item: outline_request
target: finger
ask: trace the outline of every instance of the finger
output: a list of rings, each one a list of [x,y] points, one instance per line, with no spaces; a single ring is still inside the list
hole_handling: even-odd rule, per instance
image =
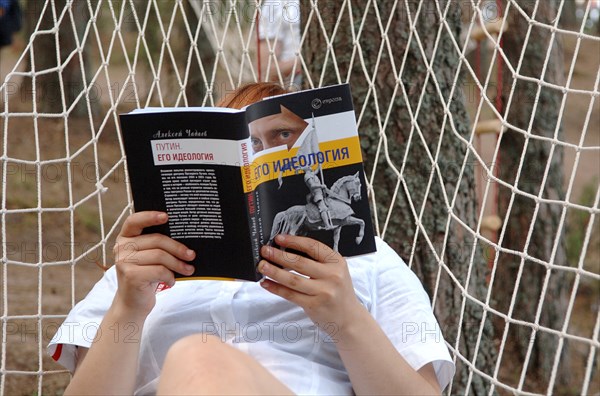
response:
[[[263,275],[267,276],[279,284],[291,289],[307,295],[315,295],[318,291],[316,282],[312,279],[303,276],[280,268],[267,262],[266,260],[262,260],[258,265],[258,269]]]
[[[138,212],[128,216],[123,225],[120,235],[124,237],[134,237],[140,235],[145,227],[146,228],[152,226],[164,224],[168,219],[167,213],[155,211],[144,211],[142,212]]]
[[[121,276],[125,279],[125,283],[134,284],[140,284],[138,283],[146,284],[150,287],[155,288],[155,284],[163,282],[169,286],[173,286],[175,281],[174,272],[162,265],[149,265],[142,267],[132,267],[124,269],[121,269]]]
[[[323,263],[339,262],[343,258],[336,252],[328,246],[311,238],[291,235],[280,234],[275,237],[275,241],[279,246],[296,250],[305,253],[316,261]]]
[[[183,244],[165,235],[155,233],[155,234],[140,235],[134,238],[125,239],[121,241],[117,241],[117,251],[138,251],[156,249],[161,249],[184,261],[188,261],[193,260],[195,256],[195,252],[187,247]]]
[[[283,298],[302,307],[309,305],[309,299],[313,298],[313,297],[289,288],[285,286],[271,280],[264,278],[266,279],[261,280],[260,284],[262,287],[270,292]]]
[[[172,271],[185,275],[191,275],[194,271],[194,267],[180,260],[162,249],[152,249],[146,250],[137,251],[124,258],[120,261],[121,265],[135,265],[140,266],[161,265]]]
[[[325,270],[321,264],[316,262],[311,259],[303,257],[299,255],[269,246],[263,246],[261,249],[261,253],[264,258],[270,262],[277,264],[312,278],[320,278],[324,276]]]

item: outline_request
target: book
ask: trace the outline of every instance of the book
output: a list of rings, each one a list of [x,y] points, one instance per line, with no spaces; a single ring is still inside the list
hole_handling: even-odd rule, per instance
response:
[[[279,233],[308,236],[327,244],[346,257],[375,252],[375,243],[356,121],[349,86],[343,84],[266,98],[241,110],[222,108],[147,108],[120,115],[120,121],[130,185],[135,211],[157,210],[167,212],[170,218],[166,224],[146,229],[145,233],[163,233],[181,242],[196,252],[194,275],[186,278],[259,280],[263,277],[256,269],[260,256],[260,247],[266,244],[275,245],[274,238]]]

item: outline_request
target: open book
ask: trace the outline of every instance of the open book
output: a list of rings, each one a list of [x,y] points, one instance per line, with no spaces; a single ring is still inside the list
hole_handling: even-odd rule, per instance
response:
[[[356,122],[349,88],[346,84],[292,93],[266,99],[240,110],[221,108],[155,108],[136,110],[120,118],[135,211],[155,210],[167,212],[169,216],[168,224],[147,229],[146,233],[159,232],[170,236],[196,251],[194,278],[225,278],[257,281],[263,276],[255,270],[260,259],[259,250],[263,244],[274,244],[274,236],[280,233],[307,236],[323,242],[348,257],[376,251]]]

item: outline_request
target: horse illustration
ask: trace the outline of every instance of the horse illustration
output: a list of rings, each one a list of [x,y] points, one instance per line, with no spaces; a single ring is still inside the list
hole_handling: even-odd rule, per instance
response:
[[[272,245],[276,235],[281,233],[293,235],[307,235],[308,231],[317,230],[333,230],[334,244],[333,249],[337,252],[342,227],[350,225],[359,225],[360,229],[355,241],[357,245],[361,243],[364,235],[365,222],[361,219],[354,217],[354,212],[350,205],[353,200],[357,201],[361,199],[361,183],[358,172],[353,175],[344,176],[340,178],[327,190],[325,199],[331,221],[330,227],[323,222],[319,209],[316,204],[309,199],[307,205],[296,205],[278,213],[274,218],[273,225],[268,245]]]

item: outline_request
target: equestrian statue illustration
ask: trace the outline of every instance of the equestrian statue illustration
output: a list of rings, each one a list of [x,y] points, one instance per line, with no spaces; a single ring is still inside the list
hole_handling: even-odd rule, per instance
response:
[[[282,233],[294,235],[307,235],[309,231],[320,230],[333,230],[334,250],[337,252],[342,227],[350,225],[359,225],[359,232],[355,240],[357,245],[361,243],[364,235],[365,222],[361,219],[354,217],[354,212],[351,207],[351,202],[361,200],[361,180],[357,171],[354,175],[341,176],[329,189],[325,184],[321,164],[319,163],[316,171],[309,166],[300,168],[304,173],[304,181],[309,190],[306,199],[306,204],[293,206],[275,215],[268,245],[272,245],[276,235]],[[297,157],[312,155],[319,152],[319,144],[314,115],[307,131],[303,132],[304,138],[297,153]],[[282,180],[280,172],[279,183],[281,188]]]
[[[355,241],[357,245],[361,243],[364,235],[365,221],[353,216],[354,212],[350,206],[352,201],[361,200],[361,184],[359,172],[339,178],[330,188],[323,184],[315,172],[309,168],[305,168],[304,180],[310,192],[307,196],[307,203],[303,205],[296,205],[276,214],[268,243],[270,246],[276,235],[282,233],[294,235],[306,235],[308,231],[319,230],[333,230],[334,250],[337,252],[342,227],[350,225],[359,225],[359,231]]]

